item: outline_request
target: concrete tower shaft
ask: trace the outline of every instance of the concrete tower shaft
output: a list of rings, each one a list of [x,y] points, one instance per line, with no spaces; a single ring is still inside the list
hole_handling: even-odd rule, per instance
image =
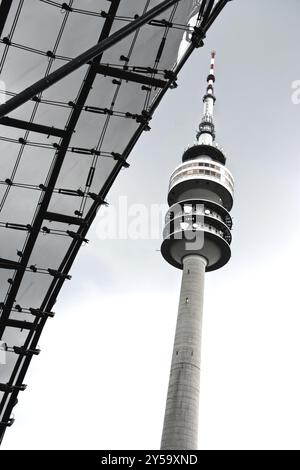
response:
[[[183,272],[173,353],[171,367],[166,407],[161,444],[161,449],[196,449],[198,436],[198,417],[200,369],[202,317],[203,305],[204,279],[206,261],[203,257],[196,255],[189,255],[183,259]]]
[[[231,254],[231,236],[232,220],[229,212],[232,208],[234,195],[234,180],[229,170],[225,167],[226,159],[222,150],[214,142],[215,137],[213,115],[215,99],[214,92],[215,71],[214,67],[215,53],[211,54],[211,62],[206,93],[204,97],[204,112],[197,136],[198,142],[184,152],[181,163],[171,175],[168,193],[169,208],[166,217],[161,250],[163,257],[172,265],[183,270],[181,291],[168,391],[161,445],[161,449],[197,449],[200,370],[201,332],[205,271],[212,271],[220,268],[229,261]]]

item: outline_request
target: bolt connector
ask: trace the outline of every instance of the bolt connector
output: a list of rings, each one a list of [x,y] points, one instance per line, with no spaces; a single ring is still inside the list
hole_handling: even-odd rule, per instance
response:
[[[192,34],[191,41],[194,47],[196,48],[203,47],[204,45],[204,41],[202,40],[206,37],[204,31],[201,27],[197,27],[195,26]]]

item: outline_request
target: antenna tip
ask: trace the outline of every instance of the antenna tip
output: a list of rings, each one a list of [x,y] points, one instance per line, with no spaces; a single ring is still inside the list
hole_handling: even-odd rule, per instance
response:
[[[211,57],[214,58],[215,58],[216,52],[214,49],[211,53]]]

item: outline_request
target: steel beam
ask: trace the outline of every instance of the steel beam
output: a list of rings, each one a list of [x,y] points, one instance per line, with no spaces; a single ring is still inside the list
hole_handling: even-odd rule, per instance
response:
[[[32,322],[28,322],[20,320],[12,319],[8,319],[6,322],[6,326],[8,327],[12,327],[20,329],[26,329],[31,330],[34,325],[34,323]]]
[[[64,214],[51,212],[46,212],[44,218],[45,220],[52,221],[75,225],[80,225],[85,224],[85,223],[84,219],[76,217],[70,216]]]
[[[205,3],[207,3],[206,6],[203,16],[203,21],[206,23],[210,15],[214,5],[214,0],[207,0],[209,1]]]
[[[233,1],[231,0],[219,0],[218,2],[213,9],[205,25],[204,29],[205,33],[210,27],[217,17],[221,12],[228,2]]]
[[[10,260],[4,258],[0,258],[0,268],[5,269],[13,270],[17,270],[21,268],[21,267],[20,263],[16,261]]]
[[[128,81],[142,84],[159,88],[163,88],[167,83],[167,81],[154,78],[155,77],[147,76],[143,75],[122,69],[108,66],[106,65],[100,64],[96,66],[96,72],[105,76],[108,76],[121,79]]]
[[[2,117],[0,120],[0,125],[2,125],[16,128],[48,135],[50,135],[62,138],[66,132],[64,130],[53,127],[42,125],[8,117]]]
[[[12,0],[3,0],[1,1],[0,10],[0,38],[2,35],[3,31],[9,12],[12,5]]]

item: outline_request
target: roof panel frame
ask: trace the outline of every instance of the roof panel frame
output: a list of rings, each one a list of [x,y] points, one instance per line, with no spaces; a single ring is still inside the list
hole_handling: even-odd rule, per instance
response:
[[[0,118],[11,112],[34,97],[70,74],[90,61],[99,60],[100,55],[105,51],[113,46],[137,30],[152,19],[172,6],[183,0],[164,0],[153,8],[114,33],[103,38],[98,43],[56,70],[24,90],[0,106]],[[106,19],[114,21],[115,14],[108,14]],[[116,6],[119,0],[114,0],[111,5],[110,9]],[[104,28],[106,23],[104,23]]]
[[[74,130],[81,113],[82,108],[88,96],[91,86],[96,76],[95,65],[93,62],[89,67],[84,84],[82,86],[77,101],[77,105],[73,110],[67,126],[65,137],[62,140],[61,145],[56,155],[56,161],[53,166],[51,175],[37,214],[34,224],[36,230],[32,231],[29,236],[23,252],[23,261],[25,266],[28,262],[41,226],[43,222],[47,208],[49,204],[54,186],[58,176]],[[24,268],[17,272],[11,289],[8,296],[6,304],[3,306],[0,324],[0,338],[2,335],[7,321],[25,271]],[[0,403],[0,413],[3,412],[0,425],[0,442],[1,444],[6,428],[6,416],[10,416],[16,397],[13,397],[14,392],[9,396],[9,392],[5,392]],[[99,38],[99,42],[109,35],[114,19],[117,10],[121,0],[115,0],[111,4],[109,11],[109,15],[106,19]],[[22,374],[26,372],[28,366],[24,367],[25,360],[32,357],[29,354],[25,359],[21,356],[18,357],[8,384],[13,385],[16,378],[19,379]],[[32,332],[36,331],[41,332],[44,325],[43,321],[39,323],[39,318],[36,317],[33,323],[34,325],[30,331],[24,344],[24,348],[30,348]],[[101,55],[97,58],[97,62],[101,60]],[[48,319],[45,316],[44,320]]]

